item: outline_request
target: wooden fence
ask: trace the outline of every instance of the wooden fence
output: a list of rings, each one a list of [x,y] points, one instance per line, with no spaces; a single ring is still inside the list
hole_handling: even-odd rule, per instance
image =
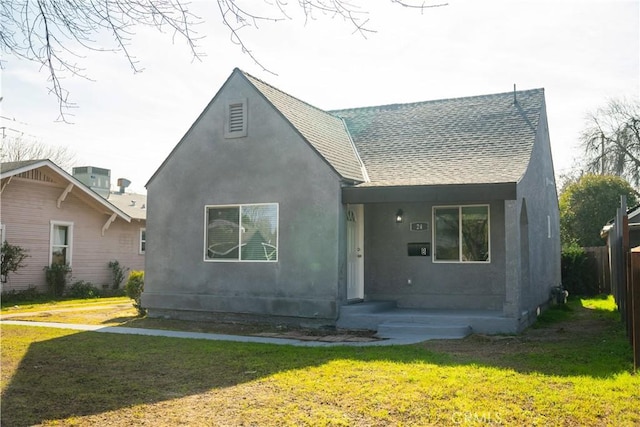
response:
[[[634,371],[637,372],[640,362],[640,247],[634,248],[629,248],[629,228],[626,205],[626,200],[623,196],[621,200],[621,206],[618,210],[615,221],[609,232],[610,277],[611,291],[618,306],[622,321],[626,327],[627,335],[633,347],[634,363]]]
[[[587,247],[583,248],[591,262],[597,269],[597,293],[602,294],[611,294],[611,273],[609,253],[608,247],[604,246],[598,247]]]

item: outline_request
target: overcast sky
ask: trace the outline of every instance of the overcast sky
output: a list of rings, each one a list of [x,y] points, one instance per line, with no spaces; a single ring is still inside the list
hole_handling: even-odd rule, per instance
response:
[[[139,28],[130,48],[145,71],[135,74],[122,54],[86,52],[79,61],[93,81],[69,77],[63,82],[77,108],[73,110],[72,124],[58,123],[57,100],[49,94],[46,70],[12,57],[3,56],[1,115],[12,120],[1,124],[49,145],[65,145],[76,154],[78,166],[89,165],[112,169],[112,186],[120,176],[133,181],[130,190],[143,193],[146,183],[231,73],[235,66],[321,109],[329,109],[411,102],[512,91],[515,83],[518,89],[545,88],[549,124],[556,176],[570,169],[579,155],[578,140],[586,115],[612,98],[638,99],[640,95],[640,1],[608,0],[589,1],[573,0],[450,0],[448,6],[420,11],[403,8],[386,0],[356,2],[369,11],[369,28],[377,30],[365,38],[352,32],[354,28],[338,19],[321,18],[306,23],[299,11],[288,21],[261,25],[259,31],[244,30],[245,41],[269,73],[231,42],[228,32],[220,23],[216,1],[193,1],[190,6],[205,22],[196,29],[204,37],[199,48],[206,56],[194,62],[186,45],[154,30]]]

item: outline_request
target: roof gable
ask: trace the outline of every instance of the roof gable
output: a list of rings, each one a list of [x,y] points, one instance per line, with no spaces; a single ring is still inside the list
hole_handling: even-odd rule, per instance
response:
[[[544,107],[544,93],[543,88],[525,91],[452,99],[332,111],[336,115],[344,119],[372,182],[361,186],[384,186],[503,183],[508,182],[518,182],[525,172],[529,163],[540,116]]]
[[[336,171],[341,176],[346,179],[361,182],[366,180],[366,173],[360,160],[350,136],[342,119],[325,111],[312,106],[244,72],[237,70],[268,100]]]
[[[127,222],[131,222],[131,217],[85,185],[49,160],[34,160],[15,162],[8,162],[0,164],[0,179],[11,178],[15,176],[39,169],[46,169],[62,181],[69,184],[73,184],[73,188],[77,189],[91,200],[97,203],[98,206],[102,206],[107,213],[114,214]]]
[[[459,184],[476,184],[519,183],[529,166],[540,120],[545,111],[544,90],[538,89],[413,103],[324,111],[302,101],[236,68],[180,141],[147,183],[149,185],[235,76],[240,76],[265,99],[320,156],[342,178],[364,187],[433,186]]]

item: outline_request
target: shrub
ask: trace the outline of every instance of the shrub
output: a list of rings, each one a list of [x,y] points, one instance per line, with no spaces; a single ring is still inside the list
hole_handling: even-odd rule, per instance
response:
[[[103,288],[99,290],[99,296],[102,297],[122,297],[127,296],[124,287],[123,288],[115,289],[111,289],[107,288]]]
[[[24,260],[28,257],[27,250],[19,246],[9,244],[6,240],[2,244],[0,251],[0,279],[2,283],[7,283],[7,278],[9,273],[15,272],[20,268],[24,266]]]
[[[119,261],[115,260],[108,263],[108,267],[112,270],[112,289],[118,289],[124,280],[126,273],[129,269],[120,265]]]
[[[564,289],[568,291],[570,295],[575,295],[592,296],[598,294],[597,266],[595,260],[589,257],[582,247],[575,245],[571,245],[564,247],[563,246],[561,264],[562,284]]]
[[[146,309],[142,307],[141,302],[141,296],[144,289],[144,271],[135,271],[135,270],[130,273],[125,289],[128,297],[134,300],[133,305],[137,310],[140,316],[144,316],[146,313]]]
[[[54,263],[49,266],[44,266],[49,293],[54,296],[59,297],[63,295],[69,277],[70,277],[72,269],[68,264]]]
[[[70,285],[66,292],[66,295],[73,298],[100,298],[100,291],[92,283],[83,281],[77,281]]]
[[[40,301],[44,299],[45,295],[39,291],[36,287],[30,285],[27,289],[23,290],[15,290],[3,291],[1,295],[2,305],[12,304],[16,302],[25,302]]]

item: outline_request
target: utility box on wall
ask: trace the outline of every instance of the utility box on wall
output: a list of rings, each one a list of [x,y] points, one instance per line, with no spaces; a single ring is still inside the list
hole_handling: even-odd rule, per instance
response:
[[[408,256],[430,256],[430,242],[421,242],[419,243],[408,243]]]

